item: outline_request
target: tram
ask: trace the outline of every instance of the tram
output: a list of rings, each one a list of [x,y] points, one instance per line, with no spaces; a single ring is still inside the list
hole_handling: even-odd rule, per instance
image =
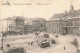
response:
[[[46,40],[46,41],[41,42],[41,43],[40,47],[43,48],[51,46],[50,45],[49,41]]]

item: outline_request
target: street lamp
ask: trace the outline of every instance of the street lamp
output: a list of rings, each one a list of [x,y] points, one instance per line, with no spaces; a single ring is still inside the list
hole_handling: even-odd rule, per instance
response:
[[[2,41],[1,39],[2,43],[2,48],[1,46],[2,53],[3,53],[3,26],[2,29]]]

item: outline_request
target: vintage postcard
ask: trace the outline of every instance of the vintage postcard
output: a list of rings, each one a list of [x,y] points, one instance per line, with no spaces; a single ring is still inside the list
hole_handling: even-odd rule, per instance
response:
[[[0,53],[80,53],[80,0],[0,0]]]

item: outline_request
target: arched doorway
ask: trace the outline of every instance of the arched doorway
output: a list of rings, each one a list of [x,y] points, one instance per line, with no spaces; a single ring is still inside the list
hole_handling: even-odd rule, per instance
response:
[[[68,29],[66,27],[62,27],[64,28],[61,28],[61,35],[67,35],[68,33]]]
[[[67,35],[68,33],[68,32],[67,28],[63,28],[63,35]]]

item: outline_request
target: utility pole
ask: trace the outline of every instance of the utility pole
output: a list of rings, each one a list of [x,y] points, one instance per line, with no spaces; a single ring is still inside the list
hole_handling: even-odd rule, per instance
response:
[[[78,37],[79,35],[79,31],[80,33],[79,29],[80,31],[79,22],[78,20],[77,24],[78,22],[78,27],[77,25],[78,31]]]
[[[2,29],[2,41],[1,39],[2,43],[2,48],[1,46],[2,53],[3,53],[3,26]]]

